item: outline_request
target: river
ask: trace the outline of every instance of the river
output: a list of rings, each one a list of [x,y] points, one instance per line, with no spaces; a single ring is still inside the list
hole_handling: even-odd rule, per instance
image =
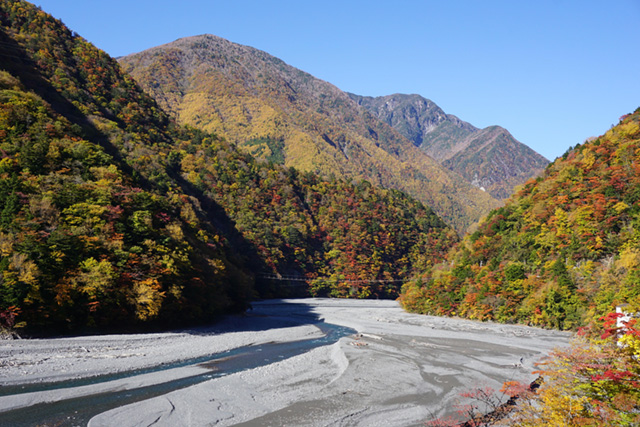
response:
[[[535,362],[555,347],[567,345],[569,334],[511,325],[502,325],[416,315],[403,312],[395,301],[368,301],[304,299],[255,303],[254,310],[247,316],[232,317],[209,329],[161,334],[89,337],[55,340],[17,340],[11,343],[0,343],[0,354],[6,355],[0,368],[0,425],[14,426],[55,425],[125,426],[134,425],[301,425],[419,425],[431,417],[451,414],[461,392],[477,385],[499,387],[504,380],[531,381]]]
[[[322,337],[287,342],[263,344],[238,348],[211,356],[206,356],[159,365],[137,370],[52,383],[41,383],[1,387],[0,396],[15,395],[88,386],[158,372],[174,370],[186,367],[200,367],[205,368],[203,372],[152,385],[131,389],[108,392],[100,392],[77,398],[73,398],[51,403],[42,403],[0,414],[0,422],[4,425],[18,427],[29,427],[38,425],[65,426],[85,426],[93,416],[111,409],[158,396],[216,378],[280,361],[303,353],[320,346],[333,344],[342,337],[355,333],[355,330],[341,326],[321,322],[315,324],[323,333]]]

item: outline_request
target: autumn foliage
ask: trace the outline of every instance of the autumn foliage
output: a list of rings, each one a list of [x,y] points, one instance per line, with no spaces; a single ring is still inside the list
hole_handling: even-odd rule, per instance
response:
[[[546,358],[537,364],[538,370],[534,371],[538,378],[530,384],[513,381],[506,381],[500,391],[481,387],[460,393],[455,415],[426,420],[425,425],[435,427],[474,427],[523,426],[527,427],[636,426],[640,424],[640,345],[640,331],[636,326],[636,319],[625,322],[620,326],[616,326],[620,314],[612,312],[600,319],[603,323],[597,329],[605,328],[601,335],[594,330],[580,332],[568,348],[556,349]]]
[[[136,328],[146,325],[170,326],[207,320],[226,312],[243,309],[254,297],[310,294],[351,297],[396,297],[402,281],[441,260],[458,236],[429,209],[399,191],[377,189],[365,181],[329,180],[250,157],[215,135],[175,124],[136,84],[113,59],[34,6],[23,1],[0,1],[0,218],[0,328],[24,328],[33,333]],[[304,280],[288,283],[282,277],[294,277]]]
[[[346,94],[334,86],[286,64],[281,60],[251,47],[235,44],[212,35],[200,35],[186,38],[118,59],[122,66],[150,94],[181,123],[220,135],[255,157],[325,177],[334,176],[357,181],[365,180],[378,187],[400,189],[430,207],[451,226],[462,233],[490,209],[499,205],[498,201],[441,165],[393,129],[362,108]]]
[[[522,396],[514,410],[502,425],[539,426],[636,426],[640,424],[640,365],[638,358],[640,354],[638,350],[639,332],[633,320],[619,328],[612,327],[616,320],[616,313],[611,313],[604,317],[605,332],[601,337],[596,334],[578,336],[569,348],[556,350],[549,358],[540,364],[538,373],[544,377],[544,382],[536,393],[530,393]]]
[[[402,302],[405,308],[416,312],[463,316],[475,319],[522,323],[561,329],[573,329],[590,324],[619,305],[628,303],[637,307],[640,296],[640,164],[640,110],[621,118],[621,122],[602,136],[572,149],[549,166],[542,176],[531,180],[515,193],[505,206],[491,212],[474,233],[466,237],[456,250],[450,253],[446,262],[435,266],[426,272],[421,280],[409,284],[403,289]]]

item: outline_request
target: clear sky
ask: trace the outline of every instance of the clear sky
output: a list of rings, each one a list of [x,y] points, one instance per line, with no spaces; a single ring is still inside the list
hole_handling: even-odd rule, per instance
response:
[[[432,100],[444,110],[478,127],[497,125],[505,127],[518,139],[551,160],[588,137],[601,135],[622,116],[640,107],[640,0],[395,0],[271,0],[108,0],[34,0],[36,4],[98,47],[115,57],[137,52],[184,37],[208,33],[265,51],[343,90],[361,95],[376,96],[398,93],[416,93]]]

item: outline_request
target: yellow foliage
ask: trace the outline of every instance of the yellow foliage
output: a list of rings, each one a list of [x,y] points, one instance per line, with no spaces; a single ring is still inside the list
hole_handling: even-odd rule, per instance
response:
[[[638,421],[637,410],[638,406],[637,391],[633,385],[637,377],[636,362],[627,355],[622,354],[626,351],[599,340],[579,338],[572,343],[571,348],[555,350],[549,359],[538,365],[543,368],[537,372],[545,379],[536,394],[523,395],[513,413],[503,422],[496,425],[539,426],[566,426],[570,427],[615,425],[636,426]],[[640,341],[635,337],[628,342],[636,354],[640,349]],[[621,380],[622,376],[629,381]]]
[[[15,273],[15,278],[20,282],[34,286],[37,284],[37,276],[40,274],[36,264],[29,259],[28,255],[17,252],[12,252],[8,267],[9,272]],[[8,282],[7,277],[5,277],[5,281]]]
[[[640,124],[636,121],[628,121],[627,123],[621,124],[617,126],[618,132],[624,137],[630,138],[636,136],[640,131]]]
[[[260,76],[249,76],[244,66],[237,76],[227,67],[220,68],[217,59],[206,60],[184,80],[175,71],[172,60],[174,52],[169,49],[148,61],[138,62],[140,58],[130,57],[123,60],[124,66],[148,92],[155,96],[161,105],[176,115],[179,122],[213,133],[262,159],[270,159],[276,154],[268,144],[256,140],[264,139],[282,141],[285,166],[326,176],[334,175],[354,180],[366,179],[374,185],[400,189],[412,195],[431,207],[461,233],[499,203],[488,194],[462,182],[417,148],[384,129],[379,129],[337,91],[309,98],[306,93],[292,94],[292,87],[279,77],[275,77],[267,67]],[[201,181],[193,172],[197,164],[196,154],[182,157],[182,170],[192,184],[200,185]],[[312,86],[317,83],[306,82]]]
[[[183,241],[184,239],[184,234],[181,227],[179,223],[175,222],[166,225],[166,227],[165,227],[169,234],[171,238],[177,241]],[[199,234],[201,231],[200,229]]]
[[[156,278],[148,278],[146,279],[135,283],[133,287],[133,302],[135,306],[136,317],[141,321],[145,321],[155,317],[158,315],[164,298],[164,292],[160,291],[161,287]]]
[[[188,173],[186,179],[191,183],[197,186],[200,181],[200,178],[198,174],[194,171],[192,171]]]
[[[168,292],[174,299],[179,300],[182,296],[182,291],[184,288],[184,286],[181,286],[174,284],[170,286],[169,287]]]
[[[640,249],[635,247],[628,247],[623,250],[619,253],[619,258],[616,262],[616,267],[619,269],[623,269],[627,271],[632,271],[636,269],[640,268]]]
[[[93,299],[99,299],[101,295],[109,290],[115,282],[117,274],[114,270],[112,265],[109,261],[104,259],[99,261],[92,257],[83,261],[80,266],[82,271],[77,279],[80,285],[79,289]]]
[[[288,136],[292,143],[287,143],[285,146],[285,166],[290,167],[295,167],[303,171],[313,171],[317,166],[319,151],[312,139],[306,134],[300,131],[294,130]]]
[[[614,204],[613,209],[619,214],[623,212],[629,208],[629,205],[622,201],[620,201],[615,206]]]
[[[107,208],[103,206],[85,202],[81,202],[73,205],[63,210],[62,214],[65,222],[70,225],[75,226],[85,225],[92,227],[104,221],[101,218]]]
[[[40,198],[33,197],[30,201],[30,210],[33,215],[40,218],[45,221],[53,224],[57,222],[59,214],[52,197],[44,196]]]
[[[0,160],[0,171],[3,171],[10,170],[16,166],[18,162],[14,159],[12,158],[6,157],[1,159]]]
[[[193,208],[190,203],[184,203],[181,208],[180,217],[192,227],[197,227],[199,222],[196,214]]]
[[[556,222],[556,236],[560,236],[569,232],[568,224],[568,215],[564,210],[560,208],[556,208],[555,212]]]
[[[9,256],[13,251],[13,244],[15,239],[12,234],[8,234],[0,232],[0,256],[5,257]]]
[[[590,169],[594,164],[596,160],[596,158],[594,154],[590,149],[587,148],[582,151],[583,157],[582,162],[584,166],[585,169]]]
[[[115,165],[112,164],[106,167],[102,166],[98,167],[91,167],[90,171],[99,182],[103,182],[108,185],[112,185],[115,183],[122,183],[122,174]]]
[[[630,351],[636,358],[640,357],[640,338],[634,335],[626,334],[619,339],[619,343],[624,347]]]
[[[225,271],[225,266],[222,260],[215,258],[213,259],[208,259],[208,263],[213,269],[214,270],[214,274],[223,274]]]

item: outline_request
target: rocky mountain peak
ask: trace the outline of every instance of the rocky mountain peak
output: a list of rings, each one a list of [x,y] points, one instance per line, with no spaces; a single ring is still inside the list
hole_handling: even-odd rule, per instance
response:
[[[501,199],[508,198],[514,187],[542,171],[548,162],[545,158],[518,141],[504,128],[497,125],[479,129],[453,115],[446,113],[432,101],[415,94],[410,95],[398,94],[373,98],[350,94],[351,97],[377,117],[400,132],[418,147],[451,170],[457,172],[474,185]]]

